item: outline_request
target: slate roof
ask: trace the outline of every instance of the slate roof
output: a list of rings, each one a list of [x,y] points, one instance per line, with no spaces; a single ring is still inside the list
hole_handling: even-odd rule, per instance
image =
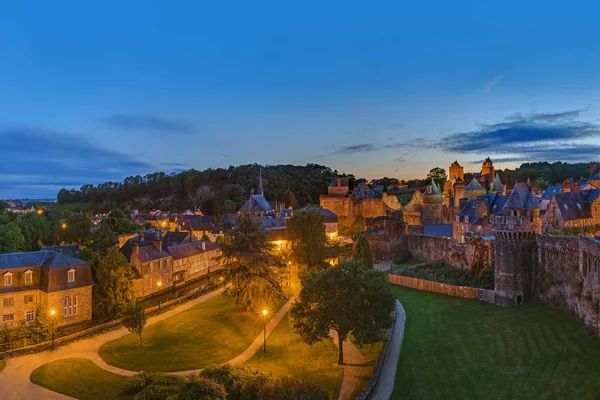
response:
[[[567,221],[592,218],[590,207],[586,201],[584,195],[580,192],[568,192],[566,193],[559,193],[554,195],[554,198],[557,204],[559,210],[564,221]]]
[[[347,187],[349,186],[348,178],[346,177],[340,177],[338,178],[334,178],[330,183],[328,186],[331,187]],[[341,184],[338,186],[338,181]]]
[[[131,255],[133,252],[133,242],[137,242],[140,247],[140,248],[149,246],[153,246],[154,244],[152,240],[142,240],[141,241],[139,237],[135,237],[126,241],[123,245],[120,250],[125,256],[126,258],[130,259]]]
[[[264,228],[282,227],[286,226],[286,222],[288,221],[284,220],[286,219],[265,217],[261,221],[261,227]]]
[[[188,239],[189,233],[190,232],[182,231],[178,232],[174,232],[168,231],[164,236],[162,240],[163,242],[163,247],[172,246],[183,243],[184,241]]]
[[[87,262],[53,251],[36,251],[34,252],[25,252],[4,254],[0,254],[0,269],[20,268],[36,266],[41,266],[47,268],[58,268],[68,266],[74,266],[87,264]]]
[[[587,203],[591,203],[596,200],[596,199],[600,194],[600,189],[593,189],[591,190],[584,191],[580,192],[585,196],[585,199]]]
[[[239,211],[246,212],[268,212],[273,210],[273,209],[267,200],[261,195],[251,195],[244,205],[242,207]]]
[[[144,247],[139,247],[139,257],[141,262],[144,263],[156,260],[158,260],[170,257],[170,254],[163,250],[159,250],[153,246],[148,246]]]
[[[474,178],[473,178],[470,183],[466,186],[465,191],[485,191],[485,190],[478,181]]]
[[[504,187],[501,181],[499,174],[496,172],[494,180],[492,184],[492,190],[497,192],[500,191],[504,191]]]
[[[519,210],[524,209],[538,209],[539,207],[535,198],[531,191],[531,189],[528,184],[524,183],[517,183],[513,189],[504,206],[505,209]]]
[[[562,193],[562,187],[563,186],[560,185],[556,186],[550,186],[546,188],[545,192],[541,195],[541,200],[551,200],[552,196],[556,193]]]
[[[431,182],[431,193],[429,194],[441,194],[441,191],[437,184],[432,177]]]
[[[452,235],[452,231],[453,225],[451,224],[444,224],[442,225],[425,225],[424,228],[424,235],[431,236],[444,236],[451,237]]]
[[[195,241],[195,242],[180,244],[175,246],[171,246],[167,248],[167,252],[171,255],[174,260],[180,259],[193,256],[209,251],[217,249],[217,245],[210,242],[202,241]],[[203,249],[203,242],[205,247]]]

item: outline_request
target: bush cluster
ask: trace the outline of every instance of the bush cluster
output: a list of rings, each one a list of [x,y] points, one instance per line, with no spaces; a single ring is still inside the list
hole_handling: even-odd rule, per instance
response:
[[[132,396],[136,400],[250,400],[285,400],[289,399],[308,400],[328,400],[328,394],[322,389],[314,384],[291,378],[276,378],[260,370],[243,366],[223,365],[225,366],[206,368],[198,374],[193,374],[186,377],[156,373],[148,373],[142,372],[128,379],[121,393],[122,396]]]
[[[468,272],[443,263],[430,263],[411,269],[403,270],[400,275],[437,282],[450,284],[460,286],[465,286],[492,289],[494,288],[494,271],[490,268],[485,268],[480,271],[476,279],[471,278],[468,274]]]

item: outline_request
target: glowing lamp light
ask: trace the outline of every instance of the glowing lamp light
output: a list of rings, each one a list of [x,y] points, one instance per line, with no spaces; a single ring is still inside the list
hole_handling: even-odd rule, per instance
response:
[[[267,311],[265,308],[263,311],[263,315],[267,316],[265,315],[267,315]]]
[[[65,229],[67,227],[66,223],[62,223],[61,226],[62,229]]]
[[[159,287],[162,286],[162,282],[160,280],[157,284]]]
[[[53,317],[55,315],[55,311],[53,308],[50,312],[50,313]]]

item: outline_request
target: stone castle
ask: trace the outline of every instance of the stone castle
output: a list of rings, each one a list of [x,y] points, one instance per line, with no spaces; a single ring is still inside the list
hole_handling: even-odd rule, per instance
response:
[[[320,206],[331,211],[338,216],[340,225],[350,226],[359,218],[373,218],[385,216],[390,212],[397,211],[402,208],[396,196],[389,196],[383,192],[379,198],[374,191],[365,184],[359,184],[351,193],[349,190],[348,178],[340,177],[333,180],[328,187],[328,195],[320,195]]]

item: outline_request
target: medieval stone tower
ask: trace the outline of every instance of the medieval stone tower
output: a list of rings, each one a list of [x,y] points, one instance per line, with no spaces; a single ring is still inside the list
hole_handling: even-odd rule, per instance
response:
[[[491,174],[491,176],[490,183],[494,178],[494,168],[493,163],[489,157],[487,157],[484,161],[482,165],[481,174],[483,176],[490,174]]]
[[[422,206],[423,225],[429,225],[442,224],[443,220],[442,193],[436,182],[432,179],[429,190],[423,195]]]
[[[541,233],[541,224],[540,211],[530,187],[525,183],[517,183],[513,189],[503,208],[505,214],[492,217],[493,224],[495,263],[495,304],[507,307],[519,305],[533,296],[532,278],[537,260],[536,233]]]

